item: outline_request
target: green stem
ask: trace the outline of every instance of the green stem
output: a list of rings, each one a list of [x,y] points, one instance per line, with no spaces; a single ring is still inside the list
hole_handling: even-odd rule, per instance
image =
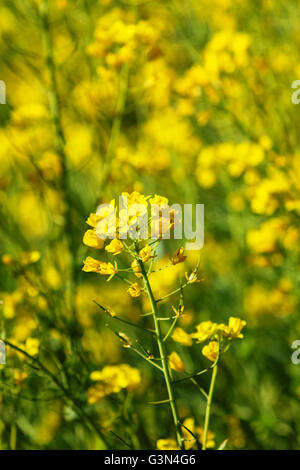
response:
[[[113,320],[117,320],[132,327],[142,329],[142,330],[151,334],[156,333],[155,330],[148,329],[141,326],[142,325],[135,324],[131,322],[119,317],[115,315],[111,315],[107,309],[96,301],[94,299],[93,302],[107,314],[109,318]]]
[[[156,300],[157,303],[162,301],[181,291],[183,289],[188,285],[191,283],[187,282],[185,284],[166,295]]]
[[[214,388],[217,372],[217,365],[213,368],[212,372],[211,381],[208,395],[207,400],[207,404],[206,408],[205,419],[203,437],[203,441],[202,450],[206,450],[206,446],[208,430],[210,417],[211,406]]]
[[[154,323],[156,332],[157,341],[161,363],[162,365],[164,376],[169,398],[171,410],[176,431],[176,435],[179,447],[184,451],[184,441],[178,412],[174,394],[167,356],[165,344],[163,340],[160,323],[158,320],[158,316],[159,314],[158,309],[144,265],[142,261],[138,259],[141,268],[141,272],[144,280],[148,295],[151,303]]]
[[[197,377],[209,371],[209,370],[214,368],[218,361],[215,361],[212,365],[211,367],[204,369],[191,375],[183,377],[184,378],[173,381],[174,385],[175,384],[182,382],[186,380],[189,380]]]
[[[176,317],[173,321],[167,333],[163,339],[164,343],[167,340],[173,331],[175,327],[178,320],[179,316],[176,316]]]
[[[154,367],[162,372],[164,372],[163,371],[162,367],[161,367],[150,359],[145,355],[139,351],[135,348],[131,347],[131,351],[132,350],[141,357],[149,363]]]
[[[162,372],[163,372],[163,368],[151,360],[149,356],[147,356],[134,347],[124,338],[118,333],[116,331],[112,330],[119,338],[122,341],[129,346],[129,349],[133,351],[149,363],[154,367]]]

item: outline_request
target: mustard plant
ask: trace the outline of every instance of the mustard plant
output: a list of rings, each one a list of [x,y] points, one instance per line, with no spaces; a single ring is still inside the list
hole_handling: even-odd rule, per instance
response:
[[[137,324],[132,324],[118,315],[108,306],[97,304],[105,313],[131,326],[144,329],[155,337],[158,351],[151,353],[145,348],[141,351],[135,347],[129,337],[122,333],[115,332],[126,347],[133,351],[161,372],[165,386],[167,398],[152,403],[157,405],[169,403],[176,438],[158,439],[157,447],[161,449],[186,449],[201,444],[204,451],[209,445],[209,426],[212,401],[219,362],[222,354],[227,350],[232,339],[244,337],[241,332],[246,322],[231,316],[227,325],[204,321],[196,326],[196,332],[189,334],[176,324],[184,314],[184,299],[183,292],[186,287],[201,282],[199,278],[199,268],[200,258],[190,273],[186,272],[185,277],[175,289],[160,298],[155,297],[151,283],[151,275],[157,271],[155,264],[158,247],[167,233],[173,230],[178,222],[174,210],[166,211],[168,207],[168,199],[161,196],[143,195],[137,192],[132,193],[122,193],[122,197],[127,197],[127,208],[119,211],[120,217],[115,217],[116,200],[111,201],[109,206],[99,206],[97,213],[91,213],[86,223],[91,227],[84,234],[83,241],[88,247],[105,251],[113,257],[126,255],[127,268],[120,268],[117,261],[101,261],[89,256],[84,261],[83,271],[107,276],[107,281],[111,281],[114,277],[120,278],[128,285],[127,292],[133,298],[147,296],[152,310],[144,315],[151,318],[151,327],[145,328]],[[107,366],[101,371],[93,371],[90,378],[96,381],[96,385],[90,388],[88,394],[89,403],[95,403],[102,400],[105,396],[115,393],[126,387],[132,388],[141,381],[141,375],[136,369],[124,364],[120,366]],[[188,380],[192,381],[206,398],[206,408],[203,428],[195,428],[193,423],[189,423],[180,416],[177,395],[176,384]],[[185,365],[176,351],[169,352],[168,340],[171,338],[182,345],[191,346],[194,338],[199,343],[207,342],[202,351],[203,355],[212,362],[210,366],[189,376],[185,374]],[[130,210],[136,204],[139,208],[139,215],[147,213],[147,206],[156,203],[160,208],[158,221],[148,216],[144,228],[138,216]],[[179,247],[169,258],[169,262],[161,268],[167,270],[186,260],[183,247]],[[171,300],[175,294],[179,297],[178,309],[171,304],[170,309],[173,313],[169,316],[161,316],[159,307],[161,302]],[[208,394],[198,385],[198,376],[211,371],[211,380]],[[153,234],[153,224],[156,225],[157,238],[144,240],[141,233]],[[174,381],[172,370],[185,376]],[[124,238],[124,232],[130,236]]]

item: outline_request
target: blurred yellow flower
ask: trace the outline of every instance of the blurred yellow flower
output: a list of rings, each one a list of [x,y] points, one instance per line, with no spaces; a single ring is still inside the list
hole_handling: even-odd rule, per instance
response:
[[[98,214],[92,213],[91,213],[88,218],[86,222],[89,225],[94,228],[96,228],[97,224],[101,221],[102,217],[97,215]]]
[[[222,332],[223,336],[227,337],[229,340],[235,338],[243,338],[243,333],[242,335],[241,331],[246,324],[246,321],[239,319],[241,318],[234,317],[230,317],[229,320],[228,325],[227,325],[222,328]]]
[[[25,343],[25,350],[29,355],[33,356],[37,355],[39,351],[39,347],[40,343],[39,339],[35,338],[27,338],[26,342]]]
[[[111,262],[107,263],[101,262],[100,265],[99,270],[99,274],[103,275],[107,275],[109,276],[107,280],[108,281],[110,281],[118,271],[117,264],[115,261],[114,266]]]
[[[17,370],[14,370],[14,381],[16,385],[22,385],[24,381],[25,381],[28,376],[28,374],[26,372],[19,369],[15,369]]]
[[[197,332],[191,334],[191,337],[197,340],[197,344],[205,341],[211,337],[216,334],[218,325],[217,324],[210,321],[204,321],[197,325],[196,328]]]
[[[104,240],[101,239],[97,236],[95,228],[94,230],[90,229],[86,231],[83,238],[83,243],[87,246],[92,248],[101,249],[103,248],[104,244]]]
[[[155,196],[149,199],[150,204],[157,205],[166,205],[168,204],[168,200],[167,198],[156,194]]]
[[[141,288],[139,284],[138,283],[134,283],[128,288],[127,292],[132,296],[130,297],[139,297],[141,294]]]
[[[92,404],[102,400],[104,397],[113,393],[117,393],[126,388],[133,391],[141,382],[141,376],[139,370],[130,366],[127,364],[118,364],[120,365],[106,366],[100,371],[95,371],[90,374],[91,380],[99,382],[88,390],[88,402]]]
[[[159,439],[156,444],[157,451],[158,450],[180,450],[180,448],[175,440],[170,438],[166,438],[168,439]]]
[[[3,264],[10,265],[14,262],[14,260],[12,256],[8,254],[3,254],[1,259]]]
[[[100,268],[101,262],[91,257],[87,257],[84,261],[84,265],[82,269],[83,271],[88,272],[95,272],[99,273],[100,272]]]
[[[214,341],[209,342],[209,344],[204,346],[202,350],[202,354],[206,357],[211,361],[214,362],[217,360],[219,353],[219,342],[214,340]]]
[[[110,263],[101,262],[91,257],[87,257],[84,262],[84,266],[83,266],[82,270],[86,272],[94,272],[103,275],[108,275],[109,277],[106,281],[110,281],[115,274],[117,274],[118,270],[116,262],[113,264],[109,262]]]
[[[191,336],[182,329],[183,328],[177,327],[179,328],[175,328],[173,333],[172,336],[171,336],[174,341],[179,343],[184,346],[191,346],[193,342]]]
[[[176,371],[177,372],[183,372],[185,371],[185,367],[183,362],[180,357],[176,352],[172,352],[168,357],[169,364],[170,368]]]

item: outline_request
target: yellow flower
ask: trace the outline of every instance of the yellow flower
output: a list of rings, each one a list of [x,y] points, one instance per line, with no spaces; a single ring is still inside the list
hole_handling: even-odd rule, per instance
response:
[[[144,263],[148,261],[151,255],[151,249],[149,245],[148,244],[143,248],[141,249],[139,253],[139,257]]]
[[[121,364],[117,365],[106,366],[100,371],[93,371],[90,375],[91,380],[98,382],[95,386],[91,387],[88,391],[88,402],[91,404],[101,401],[104,397],[113,393],[118,393],[125,388],[132,390],[136,388],[141,383],[141,376],[139,370],[132,367],[127,364]]]
[[[38,354],[39,350],[39,345],[40,343],[38,339],[36,338],[32,338],[28,337],[25,343],[25,350],[29,355],[34,356]]]
[[[210,188],[216,184],[217,179],[216,174],[214,170],[210,168],[197,168],[196,171],[196,177],[198,182],[201,187],[206,188]]]
[[[185,371],[185,367],[183,362],[179,356],[176,352],[172,352],[169,356],[168,358],[169,360],[169,364],[170,368],[178,372],[183,372]]]
[[[141,272],[141,268],[137,260],[135,259],[131,264],[131,266],[135,275],[137,278],[141,278],[142,276]]]
[[[195,434],[196,436],[196,431],[195,427],[194,418],[186,418],[183,423],[182,429],[182,433],[184,438],[185,444],[185,450],[189,450],[193,448],[195,448],[196,442],[196,440],[191,433]]]
[[[96,215],[98,214],[92,213],[91,213],[88,218],[86,222],[89,225],[95,229],[98,223],[102,218],[103,217]]]
[[[242,335],[241,331],[246,324],[246,321],[239,319],[241,318],[234,317],[230,317],[229,319],[228,326],[225,326],[222,330],[223,335],[229,339],[238,338],[243,338],[243,333]]]
[[[204,346],[202,350],[202,354],[206,357],[211,361],[214,362],[217,360],[219,353],[219,342],[214,340],[215,341],[211,341],[208,345]]]
[[[28,374],[24,371],[17,369],[14,372],[14,381],[16,385],[22,385],[24,381],[25,381],[28,376]]]
[[[30,252],[26,252],[21,254],[19,258],[20,263],[23,265],[27,265],[33,263],[35,263],[40,260],[41,256],[40,252],[38,251],[32,251]]]
[[[122,192],[122,196],[128,197],[127,198],[127,206],[129,207],[135,204],[139,204],[147,206],[148,204],[147,200],[149,197],[150,196],[145,196],[136,191],[131,192],[133,193]]]
[[[192,344],[192,339],[190,335],[185,332],[182,328],[179,327],[175,329],[171,337],[174,341],[179,343],[184,346],[191,346]]]
[[[57,8],[62,10],[66,8],[67,8],[68,4],[68,0],[56,0],[56,4]]]
[[[168,199],[165,197],[157,195],[155,195],[155,196],[149,199],[149,202],[154,205],[167,205],[168,203]]]
[[[138,283],[134,283],[128,288],[127,292],[132,296],[130,297],[139,297],[141,294],[141,288],[139,284]]]
[[[2,263],[8,265],[14,264],[13,263],[14,261],[11,255],[7,254],[3,254],[5,255],[2,255]]]
[[[121,241],[117,239],[113,239],[105,248],[105,250],[113,254],[114,255],[121,253],[124,247],[122,242]]]
[[[99,273],[101,262],[91,257],[87,257],[84,262],[84,266],[83,266],[82,270],[86,272],[95,272]]]
[[[117,274],[118,271],[117,264],[115,261],[114,266],[111,262],[107,263],[101,262],[100,265],[99,270],[99,274],[104,275],[109,275],[109,277],[107,280],[107,282],[111,280],[115,274]]]
[[[81,269],[86,272],[95,272],[102,275],[109,275],[109,277],[107,281],[111,280],[114,275],[118,272],[116,261],[113,266],[113,264],[109,262],[110,263],[101,262],[91,257],[87,257],[85,261],[84,262],[84,267]]]
[[[198,325],[196,327],[197,332],[192,334],[191,333],[191,337],[196,339],[198,343],[203,342],[210,338],[212,336],[217,332],[217,324],[210,321],[206,321],[202,322]]]
[[[184,248],[182,247],[178,249],[177,249],[170,258],[172,264],[175,265],[184,262],[186,258],[186,256],[184,256]]]
[[[90,229],[86,231],[83,238],[83,243],[87,246],[92,248],[101,249],[103,248],[104,244],[104,240],[101,239],[97,236],[96,231],[95,229]]]
[[[96,228],[96,232],[99,238],[103,239],[110,238],[115,238],[116,236],[117,220],[114,214],[109,214],[105,217],[98,223]]]
[[[175,440],[170,438],[166,438],[168,439],[159,439],[156,444],[157,450],[180,450],[180,448]]]

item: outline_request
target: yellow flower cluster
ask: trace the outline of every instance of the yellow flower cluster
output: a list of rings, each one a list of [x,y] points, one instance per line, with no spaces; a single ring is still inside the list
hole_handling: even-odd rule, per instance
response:
[[[191,346],[193,343],[191,336],[187,333],[181,328],[177,327],[179,328],[175,328],[173,333],[172,335],[172,339],[176,342],[184,346]]]
[[[196,328],[197,332],[192,334],[192,338],[196,339],[198,343],[206,341],[214,336],[219,334],[226,338],[230,340],[234,338],[243,338],[243,334],[241,332],[243,328],[246,324],[246,321],[240,319],[235,317],[230,317],[227,325],[214,323],[210,321],[205,321],[197,325]]]
[[[153,231],[160,238],[174,226],[174,211],[161,211],[154,227],[153,221],[147,211],[149,204],[154,204],[158,206],[162,209],[168,209],[168,199],[159,195],[151,196],[145,196],[136,191],[131,193],[123,192],[121,196],[126,198],[126,208],[120,207],[117,217],[115,210],[119,208],[114,199],[108,205],[102,208],[96,213],[91,213],[87,220],[87,224],[93,228],[85,232],[83,239],[83,243],[90,248],[99,249],[105,248],[106,252],[116,255],[122,253],[124,249],[124,243],[119,239],[125,235],[130,235],[130,228],[141,229],[137,223],[139,215],[147,214],[147,221],[146,234],[150,236]],[[84,262],[83,271],[88,272],[94,272],[103,275],[108,275],[108,282],[118,271],[117,263],[105,263],[88,256]],[[145,264],[152,256],[151,247],[146,243],[144,247],[139,250],[139,259]],[[180,248],[171,259],[173,265],[183,262],[186,258],[183,254],[183,248]],[[133,297],[139,296],[141,292],[140,286],[135,282],[128,290],[129,294]],[[132,263],[132,268],[137,277],[140,277],[140,268],[136,259]],[[135,206],[134,213],[130,210]],[[137,214],[135,208],[139,208]],[[106,243],[111,238],[113,239]]]
[[[231,340],[237,338],[243,338],[242,330],[247,322],[236,317],[230,317],[227,325],[215,323],[210,321],[204,321],[197,325],[196,326],[196,332],[191,334],[186,333],[182,328],[176,328],[172,335],[172,339],[184,346],[192,346],[192,339],[195,339],[197,343],[209,341],[209,343],[203,347],[202,351],[203,355],[213,362],[217,361],[220,353],[220,341],[224,339]],[[174,355],[171,362],[171,367],[177,371],[182,372],[184,367],[180,358]]]
[[[38,338],[29,337],[24,341],[26,342],[18,341],[17,341],[13,338],[9,338],[9,342],[21,349],[31,356],[33,356],[33,357],[38,355],[40,346],[40,342]],[[17,351],[17,350],[9,348],[8,352],[10,356],[16,355],[23,362],[26,358],[22,353]]]
[[[94,272],[103,275],[107,275],[109,276],[107,280],[107,281],[111,280],[114,275],[118,272],[117,264],[115,261],[114,265],[110,263],[101,262],[91,257],[87,257],[84,263],[83,271],[88,272]]]
[[[100,371],[94,371],[89,375],[92,380],[97,382],[95,386],[90,387],[88,391],[88,402],[91,404],[101,401],[104,397],[113,393],[117,393],[126,388],[132,390],[136,389],[141,382],[141,376],[139,370],[132,367],[127,364],[121,364],[113,366],[106,366]]]
[[[265,150],[260,144],[256,144],[246,141],[238,144],[233,142],[228,142],[216,145],[203,147],[200,152],[197,159],[196,176],[201,187],[209,188],[215,185],[218,178],[218,174],[224,166],[230,175],[235,178],[239,177],[247,171],[256,167],[264,161],[265,155]]]
[[[104,59],[106,63],[109,67],[119,67],[125,64],[132,64],[138,57],[138,53],[142,53],[147,54],[157,39],[157,33],[153,27],[146,21],[139,21],[135,23],[129,21],[125,21],[119,16],[117,9],[110,14],[99,19],[94,36],[94,42],[88,46],[87,51],[89,55]]]

